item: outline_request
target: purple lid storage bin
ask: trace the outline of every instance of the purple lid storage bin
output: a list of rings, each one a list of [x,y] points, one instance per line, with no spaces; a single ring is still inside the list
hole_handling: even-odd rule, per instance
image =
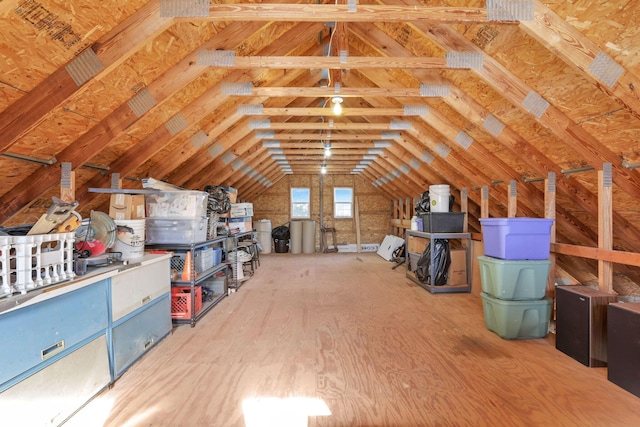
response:
[[[481,222],[484,245],[484,255],[507,260],[544,260],[549,258],[550,252],[550,233],[554,219],[534,218],[481,218]]]

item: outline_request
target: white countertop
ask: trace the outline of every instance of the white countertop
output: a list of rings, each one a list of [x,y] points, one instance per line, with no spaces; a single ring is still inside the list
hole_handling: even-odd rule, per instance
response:
[[[114,276],[124,271],[159,262],[170,259],[172,254],[169,252],[162,254],[155,254],[147,253],[142,257],[138,259],[128,260],[128,264],[117,263],[102,267],[88,267],[87,273],[81,276],[76,276],[72,279],[33,290],[23,295],[15,295],[0,299],[0,315],[12,311],[26,307],[97,282]]]

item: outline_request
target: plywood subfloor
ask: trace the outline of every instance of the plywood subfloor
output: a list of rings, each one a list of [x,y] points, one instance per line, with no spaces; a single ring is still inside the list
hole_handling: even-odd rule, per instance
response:
[[[431,294],[405,280],[403,267],[392,271],[393,265],[374,254],[263,254],[256,276],[214,308],[194,328],[180,326],[121,377],[110,390],[104,392],[67,424],[74,426],[244,426],[243,404],[256,410],[250,415],[261,421],[253,426],[304,426],[308,414],[331,413],[309,416],[308,426],[550,426],[637,426],[640,400],[607,380],[605,368],[587,368],[555,349],[553,335],[543,339],[514,341],[504,340],[485,328],[480,298],[474,294]],[[300,416],[301,423],[285,423],[283,413]]]

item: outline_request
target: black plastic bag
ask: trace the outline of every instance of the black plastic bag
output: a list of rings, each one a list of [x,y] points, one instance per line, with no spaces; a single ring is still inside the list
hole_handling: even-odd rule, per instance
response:
[[[421,283],[430,284],[436,286],[442,286],[446,284],[448,280],[448,272],[451,262],[451,257],[449,243],[447,239],[433,239],[434,251],[434,272],[431,272],[431,246],[429,243],[418,260],[415,272],[416,277]]]
[[[272,233],[272,238],[276,240],[289,240],[290,238],[290,234],[289,227],[284,225],[283,225],[273,228]]]
[[[208,193],[207,204],[207,215],[216,214],[224,214],[230,211],[231,205],[230,199],[228,194],[222,187],[218,186],[211,185],[207,185],[203,190]]]
[[[415,207],[415,211],[417,215],[425,214],[430,212],[430,200],[429,193],[430,192],[426,191],[421,194],[420,198],[416,203]]]

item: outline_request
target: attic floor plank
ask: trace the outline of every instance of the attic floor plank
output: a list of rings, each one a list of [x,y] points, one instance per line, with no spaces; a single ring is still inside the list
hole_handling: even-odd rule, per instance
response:
[[[100,394],[64,426],[245,426],[253,415],[259,423],[246,426],[433,426],[438,425],[581,426],[637,426],[640,400],[607,380],[605,368],[588,368],[555,349],[553,334],[543,339],[508,341],[485,329],[480,297],[473,294],[431,294],[405,280],[403,267],[392,271],[392,265],[375,254],[332,254],[305,255],[277,254],[263,255],[256,276],[218,305],[192,328],[182,325],[133,366],[110,389]],[[243,414],[243,402],[255,412]],[[324,407],[330,414],[320,415]]]

